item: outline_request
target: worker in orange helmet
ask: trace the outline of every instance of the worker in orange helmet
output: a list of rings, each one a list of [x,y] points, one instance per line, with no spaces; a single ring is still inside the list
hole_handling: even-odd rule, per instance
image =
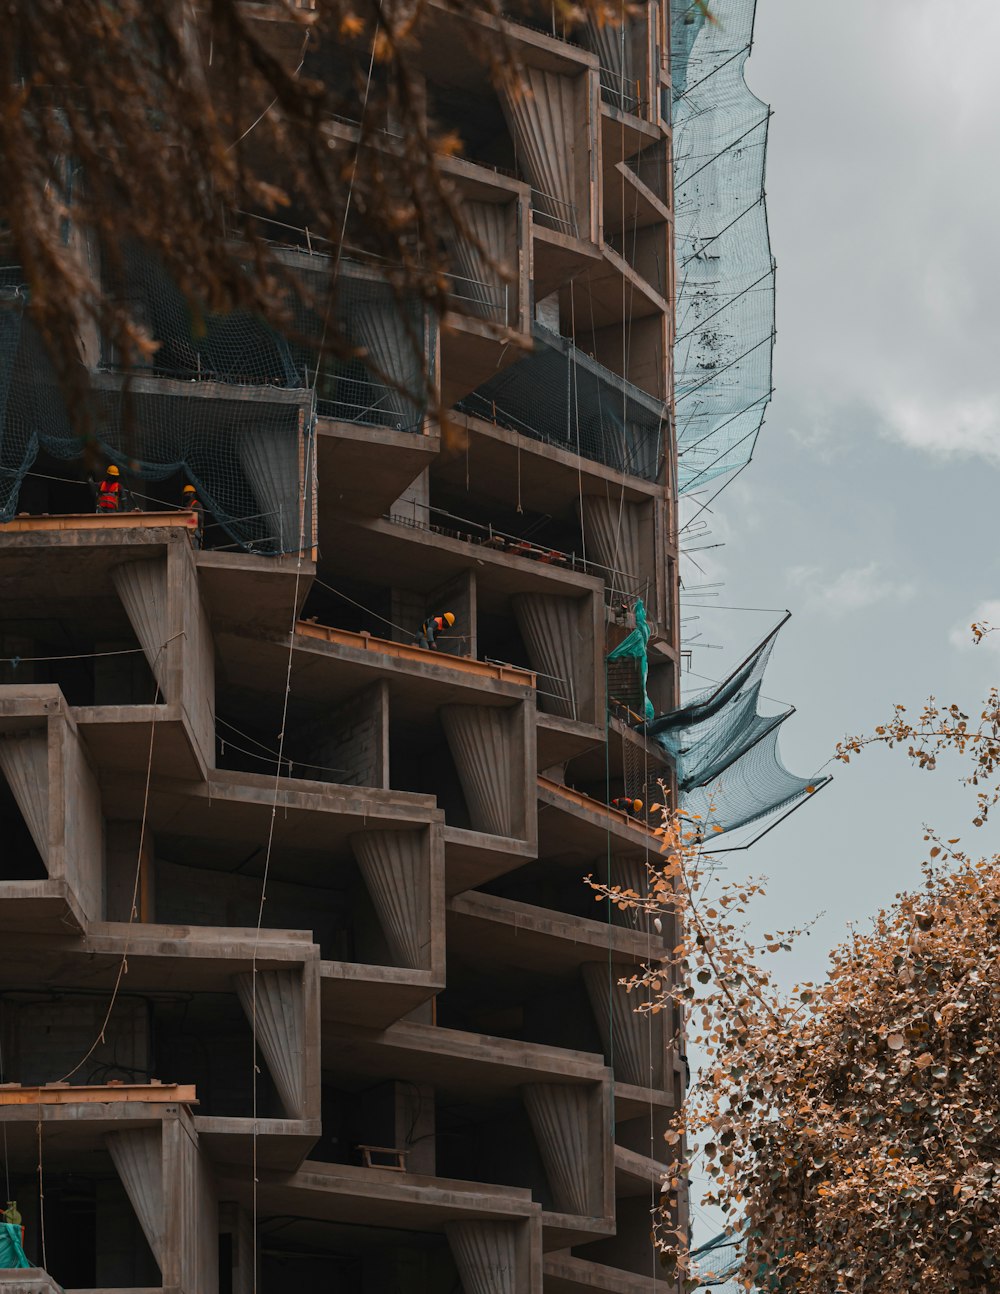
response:
[[[448,611],[431,617],[422,623],[420,632],[416,640],[419,646],[426,649],[438,650],[436,639],[446,629],[454,626],[456,619],[454,613]]]
[[[122,491],[119,468],[112,464],[107,467],[104,478],[97,484],[96,511],[100,513],[118,512],[122,510]]]
[[[638,817],[643,809],[643,802],[641,799],[624,796],[611,800],[611,806],[615,808],[629,816]]]
[[[198,498],[194,485],[188,483],[182,487],[182,508],[195,512],[196,520],[196,527],[194,533],[194,541],[195,547],[200,550],[203,546],[204,532],[204,507]]]

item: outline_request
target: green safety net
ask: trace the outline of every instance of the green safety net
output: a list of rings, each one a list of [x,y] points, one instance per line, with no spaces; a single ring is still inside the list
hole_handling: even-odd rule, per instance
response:
[[[622,642],[606,656],[610,677],[614,663],[632,664],[634,672],[634,683],[643,717],[647,723],[654,718],[654,709],[647,694],[648,664],[648,644],[651,632],[642,599],[637,599],[634,608],[636,626]],[[612,687],[609,680],[609,692]]]
[[[700,826],[706,836],[734,830],[796,806],[829,782],[830,776],[799,777],[785,768],[778,751],[778,729],[795,711],[789,706],[770,713],[760,711],[763,678],[776,638],[787,616],[722,683],[694,695],[681,707],[646,724],[645,731],[675,761],[682,810]]]
[[[760,714],[759,705],[764,674],[779,630],[779,625],[726,680],[717,686],[698,693],[678,710],[654,720],[645,730],[676,762],[679,789],[683,792],[708,784],[793,712],[789,706],[774,714]]]
[[[756,0],[711,0],[711,22],[699,0],[680,0],[671,7],[675,227],[677,267],[675,369],[678,488],[683,494],[745,465],[750,459],[771,393],[774,326],[774,265],[771,253],[764,190],[769,108],[752,94],[744,81],[744,67],[750,52]]]
[[[601,365],[567,339],[536,323],[533,332],[534,350],[505,369],[458,403],[459,410],[643,479],[657,480],[661,472],[666,411],[662,402]]]
[[[22,1244],[20,1225],[5,1222],[0,1224],[0,1269],[23,1268],[29,1268],[33,1265],[26,1257]]]
[[[288,253],[309,290],[312,307],[299,303],[286,335],[244,312],[195,319],[187,302],[155,260],[136,249],[124,249],[122,275],[103,284],[158,344],[154,352],[132,363],[127,373],[111,341],[103,340],[99,370],[90,374],[90,420],[101,465],[115,462],[137,506],[145,507],[144,484],[181,475],[193,484],[212,521],[211,547],[235,546],[264,556],[296,551],[313,542],[312,490],[317,416],[414,432],[422,430],[427,398],[428,355],[433,354],[430,327],[422,307],[400,305],[389,283],[358,266],[346,265],[334,299],[318,308],[329,267]],[[0,522],[15,516],[21,484],[42,451],[65,461],[81,460],[85,447],[79,426],[69,410],[46,347],[29,319],[27,291],[18,269],[0,269]],[[356,359],[317,358],[330,319],[364,355]]]

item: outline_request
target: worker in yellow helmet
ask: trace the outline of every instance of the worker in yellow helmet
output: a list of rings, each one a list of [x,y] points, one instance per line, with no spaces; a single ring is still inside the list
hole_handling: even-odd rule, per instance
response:
[[[104,477],[97,486],[96,509],[97,513],[116,513],[122,510],[122,491],[119,468],[112,464],[107,467]]]
[[[433,616],[424,621],[416,641],[419,646],[426,649],[438,650],[436,639],[437,635],[442,634],[446,628],[452,628],[457,620],[453,612],[447,611],[446,612]]]
[[[615,808],[629,816],[635,817],[639,817],[643,808],[643,800],[626,796],[622,796],[611,800],[611,806]]]
[[[196,517],[196,527],[194,533],[194,546],[199,549],[203,548],[204,528],[204,507],[198,498],[195,486],[189,483],[183,486],[181,507],[194,512]]]

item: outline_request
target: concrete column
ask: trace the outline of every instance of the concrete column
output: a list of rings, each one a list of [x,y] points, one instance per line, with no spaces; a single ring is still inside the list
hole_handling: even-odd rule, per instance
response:
[[[0,737],[0,768],[9,785],[43,863],[49,863],[49,804],[50,790],[48,768],[48,737],[46,727],[25,733]]]
[[[458,277],[454,287],[463,311],[502,324],[509,323],[507,304],[509,285],[504,271],[509,254],[510,231],[515,215],[513,204],[466,201],[462,207],[463,232],[456,231],[448,241],[453,267]]]
[[[351,844],[363,878],[377,912],[394,961],[400,966],[424,970],[429,966],[430,926],[429,865],[425,832],[382,831],[356,834],[351,837]]]
[[[305,1118],[305,1027],[302,976],[300,971],[288,970],[238,974],[235,978],[236,990],[249,1022],[254,1023],[254,979],[256,979],[256,1038],[278,1092],[286,1116],[291,1119]]]
[[[115,568],[112,573],[113,582],[155,678],[166,700],[176,700],[166,695],[165,684],[167,673],[167,649],[165,645],[169,636],[167,567],[165,558],[127,563]]]
[[[368,405],[377,407],[377,412],[360,421],[377,421],[401,430],[418,430],[422,419],[424,383],[420,325],[416,319],[411,322],[404,318],[401,307],[387,287],[377,295],[353,306],[350,327],[354,340],[367,351],[366,365],[373,387],[366,392]],[[385,383],[384,393],[377,390]]]
[[[155,1127],[118,1131],[107,1134],[106,1145],[161,1272],[165,1272],[167,1261],[165,1238],[166,1218],[161,1127],[158,1123]]]
[[[610,883],[632,891],[643,897],[649,890],[649,874],[643,855],[624,856],[613,856],[610,861]],[[630,928],[646,930],[649,924],[649,916],[634,909],[621,910],[612,904],[611,919],[614,924]],[[595,866],[596,876],[607,875],[607,862],[602,859]]]
[[[502,107],[516,141],[518,162],[537,193],[533,195],[533,205],[550,216],[560,232],[576,236],[579,232],[575,213],[576,179],[574,172],[575,149],[573,145],[579,126],[576,88],[573,80],[560,74],[533,67],[522,68],[520,85],[501,89]]]
[[[242,435],[238,442],[240,462],[252,488],[260,517],[262,533],[271,539],[277,551],[283,553],[299,552],[303,538],[308,547],[312,532],[301,516],[301,489],[298,439],[290,429],[268,431],[256,426],[253,432]]]
[[[635,1009],[643,1000],[638,991],[629,994],[618,981],[632,974],[635,968],[626,964],[614,964],[609,967],[608,962],[593,962],[582,965],[583,977],[607,1057],[619,1081],[642,1087],[662,1088],[664,1068],[664,1012],[638,1014]]]
[[[527,1290],[518,1284],[518,1224],[481,1221],[448,1222],[444,1229],[457,1266],[465,1294],[528,1294]]]
[[[647,516],[648,508],[641,505],[595,496],[584,496],[578,505],[587,548],[588,556],[607,568],[606,583],[615,587],[616,591],[631,594],[642,593],[645,574],[653,566],[652,537]]]
[[[577,600],[541,594],[521,594],[512,599],[513,609],[533,667],[543,676],[538,679],[538,706],[542,710],[571,719],[581,717],[581,708],[588,698],[581,694],[582,669],[579,662],[593,663],[594,643],[585,639],[581,629],[580,607]]]
[[[511,708],[448,705],[441,708],[440,717],[458,772],[474,829],[502,837],[520,837],[523,832],[523,812],[518,810],[524,799],[524,754],[520,739],[522,726],[516,723],[517,711]]]
[[[591,1092],[582,1085],[548,1084],[531,1084],[522,1088],[522,1097],[531,1122],[558,1210],[563,1213],[588,1216],[596,1213],[594,1191],[590,1183],[601,1167],[600,1156],[592,1135],[591,1118]]]

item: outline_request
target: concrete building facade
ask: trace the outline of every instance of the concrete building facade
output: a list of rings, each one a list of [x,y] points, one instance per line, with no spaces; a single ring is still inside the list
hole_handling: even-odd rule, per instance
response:
[[[673,271],[668,13],[650,0],[617,27],[548,32],[512,18],[506,30],[528,88],[504,98],[477,64],[463,17],[433,3],[421,56],[429,111],[466,141],[465,154],[442,163],[465,202],[469,230],[453,246],[455,312],[422,323],[423,356],[448,418],[428,415],[399,313],[370,266],[345,258],[355,334],[374,364],[283,384],[246,363],[238,376],[176,360],[132,378],[142,428],[225,427],[216,443],[247,510],[224,509],[192,450],[162,452],[175,466],[129,477],[142,511],[97,516],[76,505],[83,465],[40,454],[0,535],[0,1119],[6,1190],[21,1211],[32,1270],[0,1272],[0,1289],[245,1294],[319,1288],[361,1294],[644,1294],[668,1288],[649,1238],[668,1150],[661,1135],[684,1090],[680,1022],[668,1011],[642,1015],[618,981],[677,943],[675,932],[596,904],[585,875],[638,886],[658,846],[646,819],[611,807],[622,796],[649,800],[673,774],[662,752],[634,730],[646,695],[660,714],[677,704],[676,462],[671,432]],[[185,475],[197,479],[209,513],[205,547],[194,544],[192,514],[167,507]],[[606,660],[644,614],[649,621],[648,674]],[[285,265],[318,274],[324,258],[291,226],[273,239]],[[456,618],[431,651],[414,644],[421,622],[449,610]],[[94,386],[116,399],[123,378],[96,345]],[[280,12],[250,5],[279,50],[288,38]]]

